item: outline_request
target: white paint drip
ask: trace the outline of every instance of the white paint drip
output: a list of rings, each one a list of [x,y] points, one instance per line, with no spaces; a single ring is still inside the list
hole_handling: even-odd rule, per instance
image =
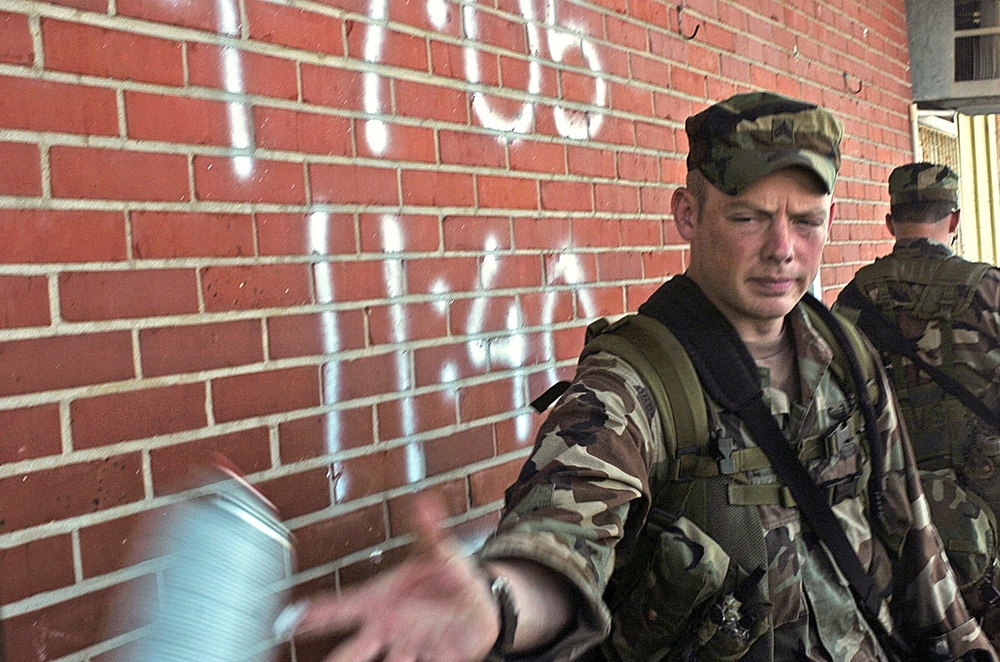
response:
[[[389,309],[394,344],[402,344],[407,338],[407,323],[405,306],[399,301],[405,294],[404,264],[401,258],[391,258],[382,263],[389,301],[396,301],[390,304]],[[397,255],[403,252],[403,242],[402,231],[397,218],[392,216],[384,216],[382,220],[383,248],[384,252],[390,255]],[[420,480],[426,477],[426,461],[421,444],[413,441],[406,448],[407,479],[412,483]],[[414,382],[408,352],[401,349],[396,351],[397,390],[403,392],[413,388]],[[414,435],[416,428],[414,404],[412,396],[406,396],[401,399],[402,415],[402,432],[404,436]]]
[[[329,254],[328,240],[330,217],[326,212],[315,212],[309,215],[307,227],[309,252],[313,255],[324,256]],[[333,282],[330,262],[325,260],[314,263],[313,268],[317,303],[323,305],[333,304],[334,299]],[[336,315],[333,311],[325,310],[320,315],[323,354],[331,355],[340,350],[340,337]],[[338,360],[331,360],[323,365],[323,406],[329,405],[338,401],[340,380],[340,364]],[[327,411],[325,421],[324,440],[327,453],[334,453],[341,449],[341,424],[339,411]],[[335,499],[340,500],[344,496],[350,477],[342,476],[335,484]]]
[[[385,24],[387,20],[388,0],[372,0],[370,13],[372,20],[379,22],[369,27],[364,45],[364,57],[367,62],[377,63],[381,58],[385,37]],[[367,71],[364,75],[364,91],[363,102],[365,112],[372,115],[383,113],[380,79],[377,73]],[[377,119],[370,119],[365,122],[364,132],[367,143],[372,152],[377,155],[383,154],[388,146],[388,129],[384,121]]]
[[[228,107],[230,126],[230,138],[232,146],[238,150],[244,150],[247,154],[234,157],[233,166],[238,176],[245,179],[251,175],[253,170],[253,159],[249,154],[252,150],[250,115],[248,105],[242,102],[229,102]],[[223,48],[223,80],[226,91],[241,96],[245,95],[241,57],[238,48],[228,46]],[[218,0],[220,15],[221,31],[225,34],[239,36],[239,24],[237,14],[236,0]]]

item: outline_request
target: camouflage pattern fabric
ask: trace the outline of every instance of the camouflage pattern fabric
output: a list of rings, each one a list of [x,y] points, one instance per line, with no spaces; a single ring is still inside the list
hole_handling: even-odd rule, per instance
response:
[[[888,184],[891,206],[914,203],[948,201],[957,209],[959,204],[959,176],[947,166],[925,162],[919,162],[896,167],[890,174]]]
[[[842,124],[829,112],[815,105],[767,92],[736,95],[686,119],[686,130],[689,142],[688,171],[698,169],[716,188],[730,196],[735,196],[763,177],[782,168],[803,167],[816,174],[828,193],[832,193],[841,161],[839,147],[843,132]]]
[[[992,584],[1000,581],[996,574],[997,527],[995,517],[1000,511],[1000,433],[970,412],[954,397],[943,392],[933,379],[904,357],[887,357],[900,407],[925,484],[933,518],[941,534],[972,613],[982,620],[994,643],[1000,643],[1000,593]],[[923,360],[944,370],[994,410],[1000,412],[1000,269],[988,269],[973,292],[956,277],[949,282],[928,283],[931,279],[917,276],[949,260],[949,271],[958,272],[956,266],[977,267],[954,256],[948,247],[926,239],[898,243],[892,253],[861,269],[856,276],[862,292],[897,323],[906,337],[916,340]],[[955,182],[938,171],[915,167],[903,172],[907,178],[896,181],[897,194],[908,192],[919,183],[924,191],[939,181],[949,190]],[[859,311],[838,303],[834,308],[850,319],[857,319]],[[937,309],[929,308],[929,301],[941,301]]]
[[[667,463],[657,410],[637,374],[617,357],[600,352],[582,360],[572,386],[557,403],[540,430],[532,453],[507,495],[505,512],[496,533],[480,551],[485,558],[522,558],[539,562],[565,577],[578,591],[576,626],[549,648],[529,657],[536,660],[572,660],[609,635],[609,658],[639,662],[681,658],[679,651],[696,649],[697,659],[827,660],[852,661],[892,659],[867,626],[834,562],[802,520],[793,502],[723,507],[757,526],[746,534],[763,541],[766,576],[755,589],[743,595],[742,613],[754,616],[744,637],[752,648],[734,650],[705,617],[750,570],[732,562],[743,550],[719,545],[718,512],[682,517],[660,535],[660,546],[644,582],[611,614],[601,597],[613,570],[626,563],[654,491],[663,489]],[[811,326],[799,305],[787,318],[793,335],[802,390],[798,401],[768,387],[765,396],[781,427],[806,461],[807,468],[820,485],[846,485],[832,507],[860,558],[887,585],[891,573],[894,592],[879,612],[882,626],[912,647],[920,659],[953,659],[976,649],[995,661],[996,654],[965,607],[931,518],[913,458],[897,419],[895,404],[883,372],[878,374],[884,405],[878,420],[885,461],[885,509],[879,521],[870,521],[865,500],[871,459],[862,434],[846,437],[836,434],[851,411],[847,397],[833,375],[831,350]],[[767,465],[713,478],[705,486],[724,496],[734,487],[781,488]],[[729,440],[740,450],[756,447],[741,424],[705,396],[713,438]]]

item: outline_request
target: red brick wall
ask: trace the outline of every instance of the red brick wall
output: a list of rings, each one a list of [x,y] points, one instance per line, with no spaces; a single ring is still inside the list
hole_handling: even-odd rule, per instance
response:
[[[903,0],[687,0],[680,37],[677,5],[656,0],[489,0],[461,6],[451,0],[330,0],[288,3],[268,0],[28,0],[0,13],[0,525],[0,606],[8,660],[97,659],[134,638],[127,628],[107,634],[101,625],[109,594],[120,585],[150,582],[150,568],[130,562],[135,522],[181,498],[195,469],[216,451],[225,455],[275,502],[300,542],[298,590],[352,582],[402,554],[401,513],[414,491],[436,491],[446,498],[459,531],[472,541],[493,526],[504,486],[512,479],[538,423],[525,404],[571,367],[586,319],[631,310],[667,276],[684,270],[687,255],[668,218],[670,193],[684,175],[684,117],[729,94],[763,87],[829,106],[846,124],[838,213],[822,276],[828,299],[864,261],[886,250],[884,181],[892,164],[909,159],[908,80]]]

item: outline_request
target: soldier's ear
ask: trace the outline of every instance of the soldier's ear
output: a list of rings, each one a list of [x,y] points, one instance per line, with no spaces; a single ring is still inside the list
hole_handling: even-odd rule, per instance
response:
[[[957,229],[960,222],[960,210],[956,210],[952,211],[950,215],[948,229],[949,233],[954,233]]]
[[[894,226],[892,218],[891,213],[887,213],[885,217],[885,224],[891,236],[895,236]]]
[[[686,241],[690,241],[694,233],[694,227],[698,214],[698,203],[693,193],[687,188],[682,186],[674,190],[671,202],[671,206],[675,224],[679,234]]]

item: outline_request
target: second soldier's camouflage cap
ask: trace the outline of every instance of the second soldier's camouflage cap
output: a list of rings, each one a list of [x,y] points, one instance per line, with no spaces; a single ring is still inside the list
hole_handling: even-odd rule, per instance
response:
[[[688,118],[685,126],[689,141],[688,170],[698,169],[716,188],[728,195],[736,195],[768,174],[787,167],[803,167],[816,174],[828,193],[832,193],[841,161],[839,147],[843,134],[843,126],[832,114],[816,105],[768,92],[757,92],[735,95]]]
[[[947,166],[928,162],[918,162],[897,167],[891,173],[888,180],[891,206],[920,202],[949,201],[957,209],[959,202],[958,192],[959,176]]]

